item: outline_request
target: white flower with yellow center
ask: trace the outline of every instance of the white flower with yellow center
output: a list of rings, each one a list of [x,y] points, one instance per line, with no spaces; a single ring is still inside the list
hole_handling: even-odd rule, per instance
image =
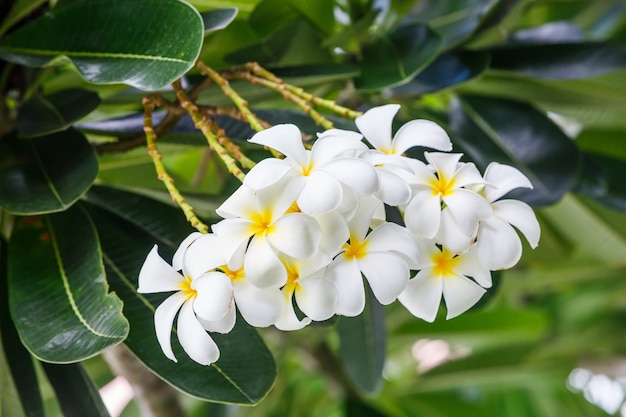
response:
[[[295,258],[310,258],[317,253],[321,239],[321,228],[314,218],[303,213],[290,211],[301,188],[297,181],[289,181],[285,180],[256,191],[243,184],[215,211],[225,219],[211,226],[213,232],[219,236],[228,267],[232,270],[237,269],[233,263],[237,255],[245,252],[243,265],[247,277],[254,286],[261,287],[281,287],[287,281],[287,271],[277,255],[280,252]]]
[[[410,182],[414,190],[412,199],[405,208],[404,219],[407,228],[417,236],[429,239],[435,238],[440,228],[443,206],[448,208],[460,231],[467,236],[471,236],[475,231],[478,225],[478,221],[491,216],[491,209],[489,205],[481,195],[465,187],[477,184],[483,184],[484,180],[473,163],[460,163],[461,154],[428,153],[423,153],[430,166],[419,163],[412,164],[415,174]]]
[[[447,319],[458,316],[476,304],[492,283],[489,270],[480,263],[474,250],[461,255],[456,255],[450,252],[445,248],[439,248],[433,243],[420,245],[420,270],[415,277],[411,279],[398,299],[412,314],[429,322],[434,321],[443,295],[447,310]],[[476,281],[470,280],[468,276],[472,277]]]
[[[363,311],[365,303],[365,294],[362,273],[365,277],[379,302],[385,305],[392,303],[403,290],[409,278],[412,260],[417,258],[418,250],[416,241],[405,228],[393,223],[384,223],[373,230],[368,234],[374,211],[380,204],[378,200],[370,198],[362,200],[359,208],[349,223],[350,236],[349,241],[343,247],[341,252],[327,268],[326,275],[334,284],[337,289],[338,300],[337,305],[337,314],[348,316],[356,316]]]
[[[310,151],[304,148],[301,131],[294,125],[284,124],[275,126],[255,134],[249,141],[275,149],[285,155],[285,159],[267,158],[258,163],[245,177],[244,184],[256,190],[260,190],[286,178],[288,182],[296,181],[300,187],[296,196],[297,203],[303,213],[317,215],[335,210],[341,204],[343,196],[342,183],[363,195],[369,195],[376,191],[379,185],[378,175],[375,170],[369,163],[353,156],[341,155],[346,152],[350,153],[354,151],[368,149],[360,140],[361,134],[335,129],[325,132],[315,142]]]
[[[282,290],[284,304],[283,315],[274,325],[281,330],[297,330],[307,325],[312,321],[322,321],[328,319],[334,314],[337,301],[337,290],[331,281],[324,277],[325,268],[330,262],[332,258],[322,254],[311,259],[302,260],[281,256],[288,272],[288,279]],[[294,307],[294,301],[305,316],[302,320],[298,319]]]
[[[486,169],[484,177],[487,183],[482,193],[491,206],[494,215],[480,221],[477,237],[477,249],[481,262],[491,270],[506,269],[510,268],[518,262],[522,254],[522,245],[519,237],[513,227],[517,228],[525,237],[533,249],[537,246],[540,236],[540,226],[532,209],[526,203],[512,199],[498,200],[510,191],[516,188],[532,188],[532,185],[526,176],[514,167],[492,162]]]
[[[213,272],[205,273],[191,273],[190,270],[196,270],[192,260],[184,259],[183,253],[189,243],[189,238],[178,249],[176,258],[182,260],[182,274],[161,258],[156,244],[147,257],[140,271],[138,281],[138,292],[142,293],[175,292],[159,305],[155,311],[154,320],[157,339],[165,355],[173,361],[177,361],[171,346],[171,332],[175,317],[178,313],[177,330],[178,338],[183,349],[194,361],[207,366],[219,359],[219,349],[206,330],[224,333],[230,332],[235,323],[235,312],[228,294],[231,289],[230,280],[222,274]]]

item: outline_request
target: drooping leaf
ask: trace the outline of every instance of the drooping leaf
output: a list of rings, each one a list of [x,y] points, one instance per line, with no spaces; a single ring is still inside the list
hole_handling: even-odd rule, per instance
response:
[[[97,235],[94,227],[84,210],[75,206],[66,211],[42,217],[28,217],[20,219],[9,243],[8,276],[11,314],[23,343],[33,355],[44,361],[56,363],[66,363],[79,361],[97,354],[107,347],[120,343],[128,333],[128,323],[121,313],[122,304],[115,294],[108,293]]]
[[[465,51],[454,52],[441,54],[412,80],[408,83],[394,89],[394,93],[402,95],[422,94],[434,92],[448,87],[457,85],[468,81],[482,74],[487,68],[489,64],[489,55],[483,52]]]
[[[237,17],[238,9],[233,7],[233,8],[222,9],[212,10],[201,13],[202,18],[204,26],[204,31],[205,35],[225,28]]]
[[[361,74],[355,80],[355,86],[361,90],[373,90],[397,86],[407,83],[435,59],[441,47],[441,38],[424,24],[411,24],[402,26],[386,34],[379,36],[363,48],[363,59],[361,63]]]
[[[20,140],[12,136],[6,136],[0,143],[0,206],[10,212],[23,215],[49,213],[67,209],[87,190],[94,180],[98,171],[98,162],[92,147],[81,133],[73,129],[28,140]]]
[[[60,404],[61,409],[65,417],[109,417],[109,414],[101,398],[97,387],[91,379],[81,364],[58,364],[42,363],[43,367],[50,382],[55,391]]]
[[[626,173],[626,166],[623,159],[620,159],[602,155],[585,153],[584,169],[574,191],[587,196],[611,208],[622,211],[626,211],[626,185],[623,180]]]
[[[514,101],[473,96],[464,96],[453,102],[450,118],[451,127],[454,132],[455,146],[460,147],[483,171],[492,160],[515,166],[529,178],[534,187],[532,190],[520,189],[512,191],[511,195],[535,206],[551,204],[557,201],[574,186],[581,164],[581,155],[575,144],[545,115],[528,104]]]
[[[80,89],[68,89],[51,94],[50,96],[36,95],[22,105],[17,117],[17,127],[19,136],[25,138],[33,137],[60,131],[65,130],[74,123],[90,113],[99,105],[100,101],[97,93]]]
[[[0,346],[0,415],[5,416],[24,417],[28,417],[25,413],[23,406],[19,399],[18,391],[13,380],[6,358],[1,345]]]
[[[596,42],[586,43],[567,43],[536,45],[513,45],[508,47],[496,49],[491,52],[492,60],[491,67],[502,70],[518,72],[528,76],[551,79],[582,79],[597,76],[626,67],[626,46],[622,45]]]
[[[26,16],[46,2],[46,0],[16,0],[12,6],[8,14],[4,19],[0,27],[0,37],[11,27],[20,20]]]
[[[130,349],[148,368],[172,385],[192,396],[212,401],[254,404],[261,400],[272,386],[276,375],[275,364],[271,354],[255,330],[238,317],[236,327],[227,335],[212,333],[212,337],[219,346],[221,354],[220,359],[209,367],[202,366],[191,360],[183,351],[174,335],[172,339],[173,349],[179,363],[174,363],[165,357],[156,339],[153,321],[154,312],[158,304],[165,299],[163,295],[140,294],[136,292],[138,274],[146,255],[154,244],[159,244],[160,254],[168,260],[175,248],[160,236],[175,233],[191,233],[190,227],[183,230],[166,232],[171,226],[164,210],[150,210],[145,212],[146,220],[153,225],[148,231],[95,207],[90,207],[90,212],[98,227],[102,243],[104,260],[111,286],[124,301],[124,312],[131,324],[130,333],[125,342]],[[155,201],[154,206],[161,204]]]
[[[0,401],[4,405],[8,398],[4,398],[9,386],[14,386],[16,393],[14,399],[16,403],[21,403],[22,413],[27,417],[44,417],[44,409],[41,395],[31,356],[21,342],[10,315],[8,303],[7,258],[7,246],[4,240],[0,238],[0,331],[1,335],[0,354],[6,362],[0,365],[2,376],[2,387],[4,401]],[[19,411],[15,410],[10,413],[6,412],[0,415],[19,415]]]
[[[386,333],[384,309],[373,295],[367,286],[365,311],[361,315],[354,317],[342,317],[338,320],[337,327],[340,343],[339,353],[341,361],[350,380],[360,391],[371,394],[376,392],[381,388],[382,380],[382,374],[386,352]]]
[[[101,84],[124,83],[141,89],[152,90],[165,86],[185,73],[194,64],[201,48],[203,36],[203,22],[198,12],[185,2],[178,0],[76,0],[63,7],[54,10],[5,37],[0,43],[0,57],[19,64],[37,67],[57,63],[60,56],[69,59],[87,81]]]

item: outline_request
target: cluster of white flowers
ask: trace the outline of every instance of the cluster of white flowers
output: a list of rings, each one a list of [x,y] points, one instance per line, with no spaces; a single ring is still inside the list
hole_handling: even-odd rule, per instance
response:
[[[155,245],[140,271],[138,291],[146,293],[175,291],[155,311],[156,335],[165,355],[176,362],[170,343],[171,331],[177,313],[178,340],[186,353],[197,363],[210,364],[219,358],[219,349],[207,332],[228,333],[236,321],[235,309],[252,326],[263,327],[273,325],[282,330],[297,330],[314,321],[323,321],[335,315],[358,316],[365,307],[365,279],[379,302],[386,305],[398,299],[412,314],[430,322],[434,321],[443,296],[449,319],[471,308],[492,284],[490,270],[510,268],[520,259],[522,247],[515,226],[535,248],[541,231],[532,209],[521,201],[500,198],[516,187],[532,187],[528,179],[515,168],[493,162],[482,176],[474,164],[460,162],[461,154],[447,153],[453,148],[448,135],[437,123],[417,119],[402,126],[392,138],[392,121],[400,106],[391,104],[371,109],[355,121],[360,133],[335,129],[320,134],[309,151],[305,148],[300,130],[291,124],[277,125],[254,135],[249,141],[281,152],[286,157],[261,160],[246,176],[243,184],[216,211],[224,219],[212,226],[212,234],[193,233],[179,245],[171,266],[160,257]],[[385,221],[385,205],[398,207],[406,226]],[[425,162],[405,156],[406,150],[418,146],[445,152],[424,152]]]

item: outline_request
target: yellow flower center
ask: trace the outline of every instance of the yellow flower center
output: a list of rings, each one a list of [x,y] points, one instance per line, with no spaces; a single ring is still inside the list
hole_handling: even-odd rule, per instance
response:
[[[181,290],[186,300],[195,299],[197,295],[197,291],[191,287],[192,280],[191,277],[185,277],[185,278],[181,283],[178,288]]]
[[[305,176],[309,176],[314,167],[312,162],[308,162],[310,163],[305,167],[302,167],[302,175]]]
[[[432,257],[432,261],[434,264],[433,268],[433,272],[436,276],[440,277],[444,277],[448,276],[455,275],[455,268],[460,258],[447,250],[448,249],[443,248],[441,252],[437,253]]]
[[[451,195],[454,192],[455,180],[454,178],[447,179],[442,173],[438,173],[438,178],[430,181],[429,185],[432,187],[432,193],[437,196],[444,197]]]
[[[345,243],[342,247],[345,251],[343,255],[347,260],[354,259],[360,259],[364,258],[367,254],[368,241],[360,241],[355,237],[351,235],[349,242]]]
[[[232,281],[236,281],[245,279],[245,275],[243,267],[235,271],[229,269],[227,265],[223,265],[218,268]]]
[[[249,216],[249,220],[252,222],[251,229],[251,234],[267,233],[271,232],[273,228],[271,214],[268,210],[263,212],[256,212]]]
[[[293,293],[300,287],[299,280],[299,272],[290,266],[286,265],[287,275],[287,281],[284,287],[284,294],[286,299],[290,299]]]
[[[297,201],[294,201],[284,214],[296,213],[300,213],[301,211],[300,207],[298,206]]]

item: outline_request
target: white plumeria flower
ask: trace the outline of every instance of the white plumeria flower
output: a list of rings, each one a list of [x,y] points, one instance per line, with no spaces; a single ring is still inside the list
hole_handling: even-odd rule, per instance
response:
[[[353,156],[344,156],[340,154],[349,151],[368,149],[360,140],[361,134],[335,129],[323,133],[310,150],[306,150],[302,142],[302,134],[295,125],[284,124],[275,126],[255,134],[249,141],[270,147],[285,155],[286,159],[267,158],[257,164],[245,177],[244,184],[256,190],[265,188],[284,178],[288,178],[288,181],[297,181],[300,187],[296,202],[304,214],[315,215],[333,211],[341,204],[343,196],[342,183],[361,194],[368,195],[376,191],[379,185],[378,175],[373,167],[365,161]]]
[[[480,263],[474,250],[461,255],[456,255],[444,248],[440,249],[433,242],[428,245],[420,245],[420,270],[415,277],[411,279],[398,299],[412,314],[429,322],[434,321],[443,295],[447,310],[447,319],[458,316],[476,304],[486,291],[492,284],[489,270]],[[471,280],[468,276],[473,277],[475,281]]]
[[[370,109],[361,116],[357,117],[355,122],[359,130],[374,148],[385,154],[401,156],[409,149],[417,146],[430,148],[449,152],[453,147],[446,132],[439,125],[432,121],[420,119],[407,122],[400,128],[392,139],[392,121],[401,107],[397,104],[389,104]]]
[[[405,287],[410,275],[411,259],[417,259],[418,249],[416,241],[404,227],[391,223],[385,223],[377,227],[368,234],[373,212],[380,205],[379,201],[373,198],[367,199],[363,198],[359,209],[349,223],[350,239],[343,247],[343,251],[336,257],[326,270],[326,275],[334,283],[338,293],[337,314],[348,316],[356,316],[363,311],[365,303],[365,294],[362,273],[365,277],[379,302],[385,305],[392,303]]]
[[[244,261],[244,268],[247,277],[253,285],[258,287],[283,286],[287,279],[287,272],[276,254],[280,252],[296,258],[310,258],[317,253],[321,239],[321,228],[313,217],[297,212],[290,212],[300,188],[298,181],[280,181],[268,187],[255,191],[245,185],[236,190],[216,211],[224,220],[212,225],[213,232],[219,236],[229,269],[237,270],[233,263],[236,254],[245,252]]]
[[[324,277],[325,267],[333,260],[326,255],[322,254],[311,259],[301,260],[283,256],[282,259],[288,272],[287,282],[282,289],[284,303],[283,316],[274,324],[279,330],[297,330],[303,328],[312,321],[322,321],[328,319],[334,315],[337,301],[337,290],[331,281]],[[293,304],[295,300],[298,307],[306,316],[301,321],[296,315]]]
[[[428,239],[435,238],[439,230],[441,222],[442,202],[447,207],[462,232],[467,236],[471,236],[475,231],[479,220],[491,216],[491,209],[485,199],[477,193],[465,187],[485,182],[473,163],[459,163],[462,154],[429,153],[424,151],[425,156],[431,167],[418,163],[412,164],[415,174],[412,179],[412,185],[414,192],[412,199],[406,207],[404,219],[407,227],[415,235]]]
[[[498,200],[508,192],[519,187],[532,188],[532,184],[525,175],[513,167],[493,162],[487,168],[484,176],[486,184],[482,193],[490,204],[494,215],[480,221],[477,238],[477,247],[479,256],[482,263],[491,270],[506,269],[510,268],[518,262],[522,254],[522,245],[518,235],[512,226],[518,229],[525,237],[533,249],[537,247],[540,236],[540,227],[532,208],[523,202],[511,199]]]
[[[185,260],[193,259],[195,261],[189,263],[196,268],[189,273],[205,273],[210,272],[224,275],[231,281],[231,289],[223,294],[231,300],[231,307],[234,311],[236,305],[244,320],[254,327],[266,327],[275,323],[282,316],[282,296],[278,287],[259,288],[251,284],[246,277],[243,265],[244,253],[237,253],[231,263],[232,269],[228,267],[226,260],[222,252],[222,248],[219,236],[212,234],[199,235],[189,246],[184,255]]]
[[[213,273],[191,274],[189,270],[196,270],[195,266],[182,257],[182,275],[159,256],[156,244],[147,257],[140,271],[138,281],[138,293],[152,293],[176,291],[157,307],[154,318],[157,339],[165,355],[173,361],[177,361],[171,347],[171,333],[174,320],[178,312],[177,328],[179,341],[182,347],[192,360],[204,365],[208,365],[217,361],[219,357],[219,349],[206,330],[228,333],[235,325],[235,312],[231,305],[230,297],[223,295],[229,291],[229,280],[223,274]],[[187,249],[188,239],[182,243],[177,252],[177,259],[181,258],[181,252]]]

